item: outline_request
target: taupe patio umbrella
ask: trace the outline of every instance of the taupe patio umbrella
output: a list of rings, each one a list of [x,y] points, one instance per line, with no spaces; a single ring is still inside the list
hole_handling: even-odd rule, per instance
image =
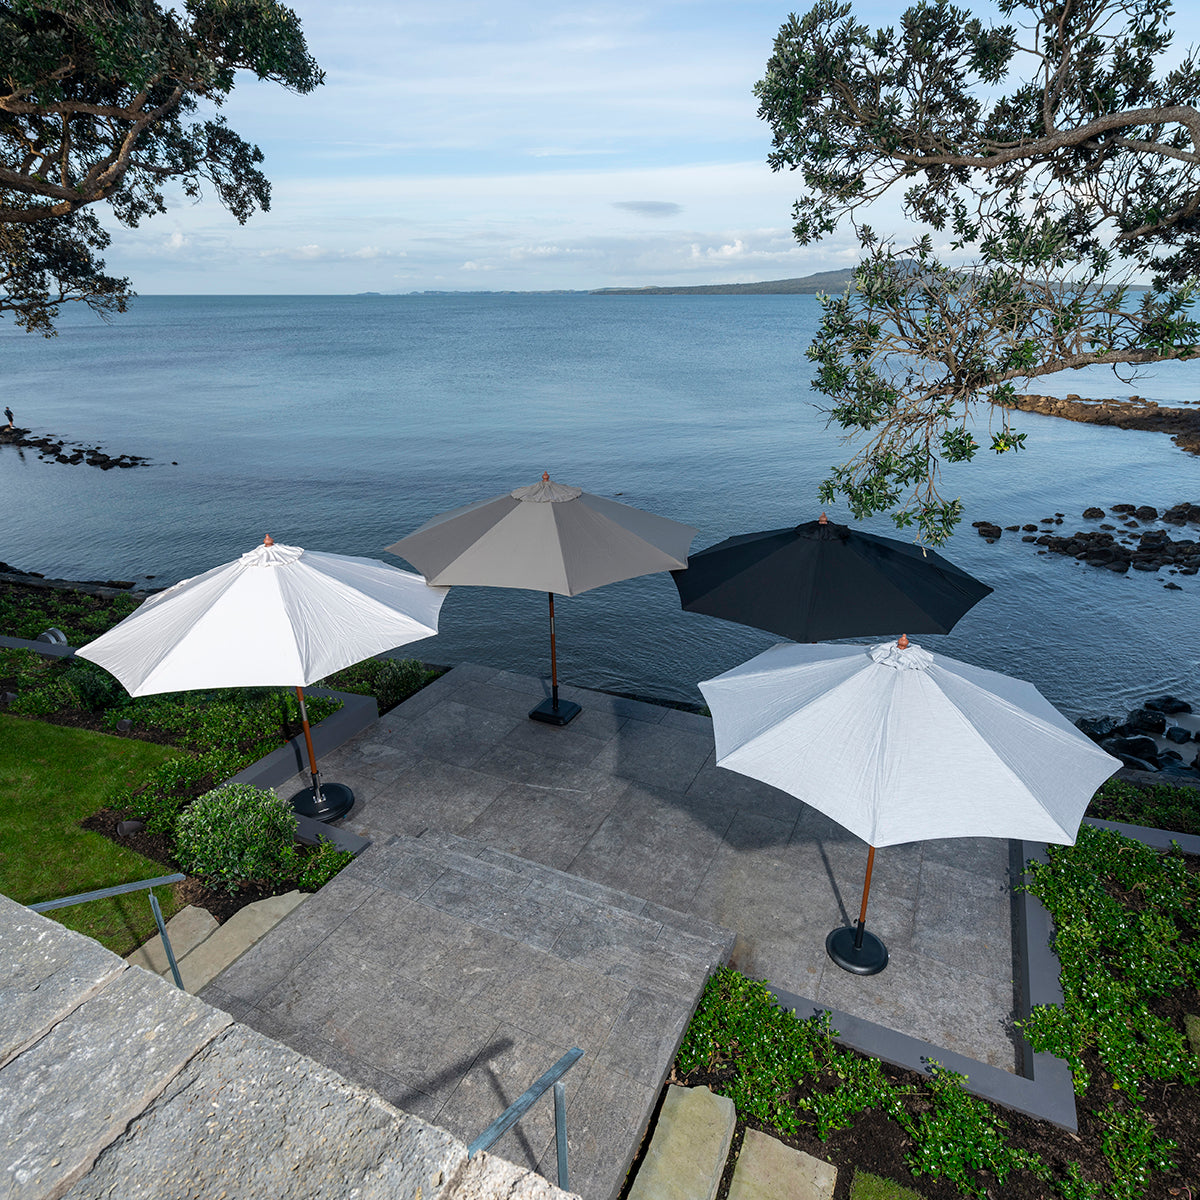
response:
[[[355,801],[352,790],[344,784],[320,782],[302,689],[337,670],[406,643],[434,635],[445,589],[428,587],[422,578],[373,559],[314,552],[276,543],[268,536],[262,544],[234,561],[178,583],[145,601],[134,613],[76,653],[110,671],[133,696],[221,687],[294,686],[298,696],[313,785],[291,798],[296,811],[327,821],[346,814]]]
[[[441,514],[386,549],[413,564],[432,586],[474,585],[547,591],[549,606],[552,696],[529,712],[532,719],[563,726],[580,711],[580,706],[558,697],[554,611],[554,594],[572,596],[611,582],[684,567],[695,528],[551,480],[545,472],[540,482]]]
[[[712,712],[718,765],[787,791],[828,816],[868,843],[867,871],[857,925],[831,931],[825,945],[836,964],[857,974],[873,974],[886,967],[889,955],[881,940],[864,929],[875,848],[926,839],[985,836],[1072,844],[1094,790],[1122,765],[1081,733],[1029,683],[927,651],[903,638],[872,647],[781,644],[699,686]]]

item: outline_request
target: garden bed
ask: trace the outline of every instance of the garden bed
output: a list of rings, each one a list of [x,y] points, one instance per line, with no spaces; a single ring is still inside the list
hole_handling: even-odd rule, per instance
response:
[[[1049,864],[1033,868],[1031,888],[1055,918],[1055,947],[1062,962],[1064,1004],[1040,1008],[1022,1025],[1035,1050],[1065,1057],[1073,1071],[1078,1119],[1077,1134],[972,1097],[949,1073],[920,1074],[889,1066],[836,1043],[826,1016],[803,1021],[777,1005],[767,986],[722,969],[713,977],[684,1037],[671,1082],[706,1086],[733,1099],[739,1113],[735,1147],[749,1125],[839,1167],[836,1200],[847,1200],[855,1170],[865,1170],[935,1200],[985,1195],[993,1200],[1185,1198],[1196,1191],[1195,1161],[1200,1140],[1200,1061],[1185,1035],[1185,1018],[1200,1012],[1200,859],[1173,851],[1163,855],[1110,831],[1084,827],[1076,847],[1052,847]],[[1125,820],[1145,810],[1115,812]]]

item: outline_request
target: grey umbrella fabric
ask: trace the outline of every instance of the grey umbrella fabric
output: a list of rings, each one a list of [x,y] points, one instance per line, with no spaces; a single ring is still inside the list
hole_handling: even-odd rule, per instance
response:
[[[432,586],[474,585],[544,591],[549,595],[552,697],[530,713],[531,719],[563,725],[580,712],[579,705],[558,698],[554,609],[554,594],[572,596],[615,581],[684,567],[696,528],[552,481],[545,472],[540,482],[441,514],[386,549],[414,564]]]
[[[386,549],[418,567],[430,585],[449,586],[465,584],[537,590],[572,596],[612,582],[686,566],[689,546],[698,531],[689,526],[544,478],[536,484],[443,513]]]

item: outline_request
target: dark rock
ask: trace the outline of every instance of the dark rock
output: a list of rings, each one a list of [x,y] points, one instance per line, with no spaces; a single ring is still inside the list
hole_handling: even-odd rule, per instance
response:
[[[1164,590],[1183,590],[1181,586],[1169,580],[1164,586]]]
[[[1060,519],[1065,517],[1065,513],[1061,512],[1056,512],[1055,517]]]
[[[1102,530],[1114,530],[1116,527],[1110,524],[1101,524],[1099,528]]]
[[[1037,525],[1030,523],[1031,524],[1026,524],[1021,527],[1023,531],[1028,532],[1037,532],[1038,528]]]
[[[1168,763],[1183,763],[1183,758],[1179,752],[1172,750],[1165,750],[1160,755],[1160,762],[1164,769]]]
[[[1137,510],[1135,505],[1123,503],[1110,505],[1110,510],[1115,513],[1133,513]]]
[[[1144,548],[1149,549],[1156,549],[1171,545],[1170,540],[1166,532],[1161,530],[1151,530],[1142,534],[1139,539],[1139,545]]]
[[[992,540],[999,539],[1002,535],[1002,531],[1000,527],[994,524],[980,523],[977,527],[979,536]]]
[[[1134,515],[1142,521],[1149,521],[1158,519],[1158,510],[1151,506],[1146,505],[1138,507],[1135,511]]]
[[[1165,734],[1166,739],[1176,744],[1183,744],[1191,740],[1191,732],[1179,726],[1172,726],[1166,729]]]
[[[1145,702],[1144,708],[1153,711],[1167,714],[1192,713],[1193,709],[1190,704],[1172,695],[1168,694]]]
[[[1196,575],[1200,568],[1193,566],[1181,567],[1179,574],[1184,575]]]
[[[1082,516],[1086,519],[1100,519],[1104,518],[1106,514],[1104,510],[1097,507],[1089,507],[1083,511]]]
[[[1134,559],[1131,565],[1137,570],[1149,572],[1153,572],[1160,569],[1161,563],[1151,560]]]
[[[1055,519],[1051,517],[1041,519],[1041,524],[1053,524]]]
[[[1186,763],[1169,760],[1162,763],[1161,770],[1163,774],[1179,776],[1187,776],[1194,779],[1194,767]]]
[[[1103,564],[1104,568],[1114,572],[1124,574],[1128,572],[1129,568],[1129,561],[1125,559],[1114,559],[1113,561]]]
[[[1031,535],[1024,535],[1021,540],[1026,543],[1036,543],[1039,539]]]
[[[1006,531],[1015,532],[1020,530],[1020,526],[1016,525],[1013,525],[1004,527]]]
[[[1118,724],[1115,718],[1107,716],[1088,718],[1078,718],[1074,723],[1079,730],[1093,740],[1098,741],[1109,736],[1116,729]]]
[[[1147,733],[1156,734],[1162,734],[1166,727],[1166,716],[1161,712],[1142,707],[1129,712],[1125,725],[1133,729]]]
[[[1103,749],[1116,756],[1132,755],[1149,760],[1156,759],[1158,754],[1158,747],[1153,738],[1146,736],[1113,736],[1103,739],[1100,743]]]
[[[1131,755],[1115,754],[1117,758],[1122,762],[1125,767],[1135,770],[1147,772],[1160,771],[1159,761],[1156,757],[1150,760],[1142,759]]]

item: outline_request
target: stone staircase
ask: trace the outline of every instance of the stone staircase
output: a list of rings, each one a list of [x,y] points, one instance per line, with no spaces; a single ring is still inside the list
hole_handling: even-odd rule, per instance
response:
[[[657,1101],[686,1025],[713,966],[728,959],[733,932],[615,889],[440,830],[427,829],[419,836],[398,835],[381,839],[214,980],[202,996],[268,1035],[293,1046],[466,1141],[476,1135],[564,1051],[578,1045],[585,1055],[567,1077],[572,1190],[591,1200],[616,1197]],[[545,1097],[494,1152],[553,1178],[552,1106]]]

